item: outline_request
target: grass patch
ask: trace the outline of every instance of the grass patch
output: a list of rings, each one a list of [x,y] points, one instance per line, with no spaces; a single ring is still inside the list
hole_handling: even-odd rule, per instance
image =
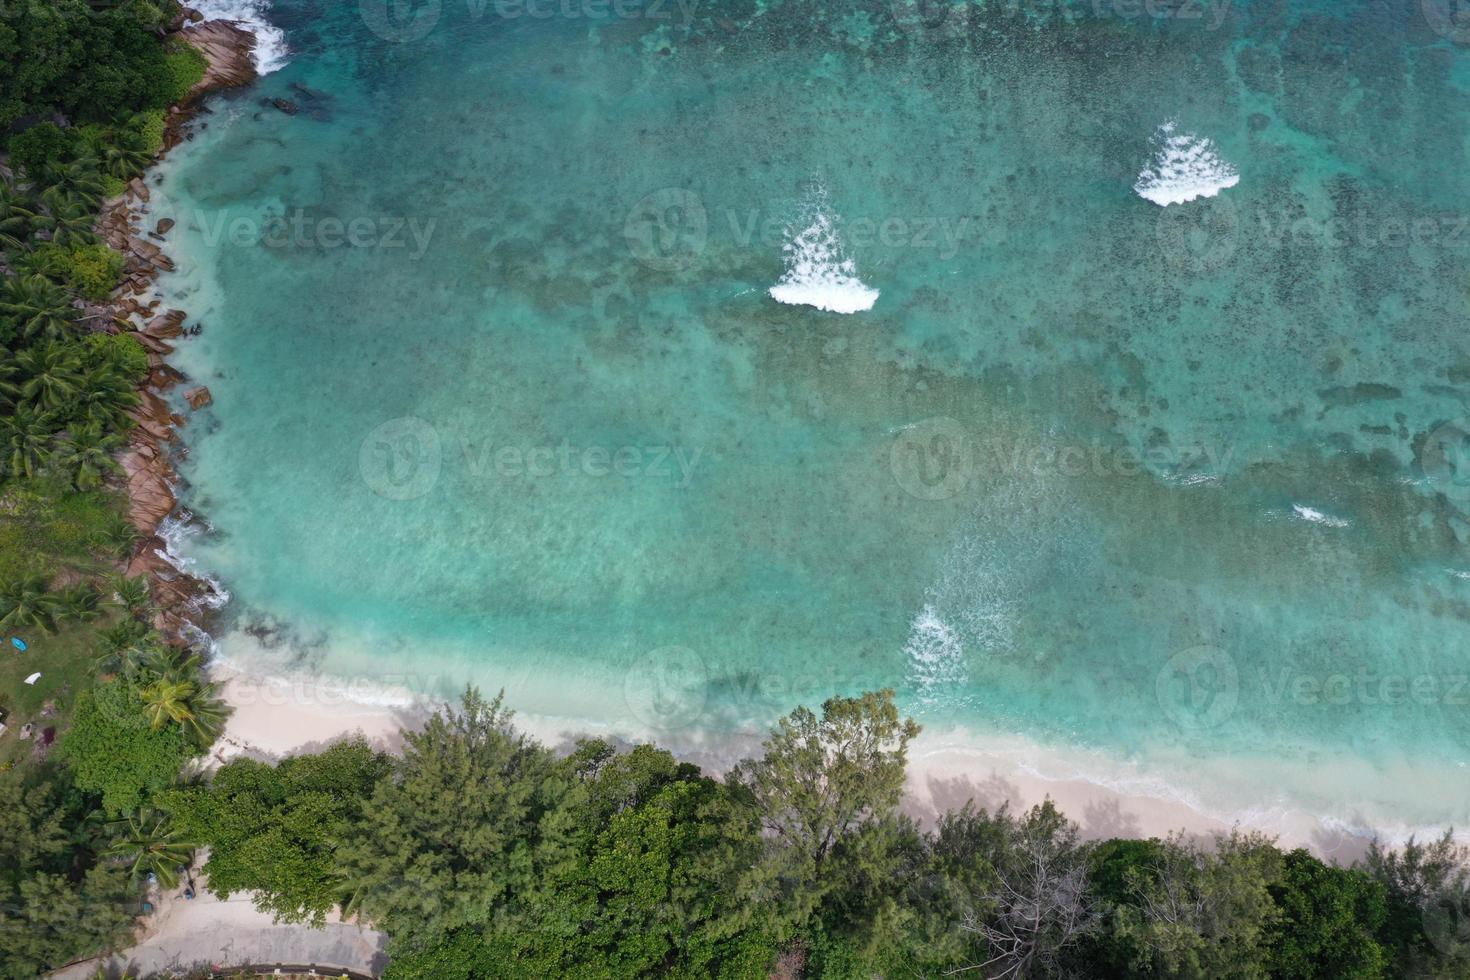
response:
[[[166,81],[168,88],[167,102],[170,104],[180,102],[196,84],[203,79],[207,68],[207,61],[201,52],[186,42],[179,41],[171,46],[165,57]]]
[[[83,492],[71,490],[64,480],[48,477],[0,483],[0,583],[28,574],[42,574],[51,580],[63,572],[97,574],[107,569],[103,557],[122,558],[133,540],[133,532],[124,515],[122,495],[107,490]]]
[[[106,627],[120,617],[121,613],[111,612],[89,623],[63,622],[54,636],[25,629],[20,634],[30,647],[25,653],[18,652],[9,642],[15,631],[0,634],[4,647],[0,652],[0,707],[7,712],[5,733],[0,736],[0,767],[8,767],[34,757],[41,730],[55,726],[58,737],[69,725],[78,696],[92,686],[97,629]],[[19,739],[20,728],[28,722],[34,723],[37,734],[30,742]],[[49,717],[41,717],[41,710],[48,701],[54,702],[56,713]],[[24,685],[24,678],[38,670],[43,674],[35,685]]]

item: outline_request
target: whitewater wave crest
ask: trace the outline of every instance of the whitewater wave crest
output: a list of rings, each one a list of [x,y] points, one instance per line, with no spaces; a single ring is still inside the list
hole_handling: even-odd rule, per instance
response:
[[[198,0],[190,5],[201,12],[206,20],[221,20],[234,21],[254,35],[255,43],[252,58],[257,73],[264,76],[281,68],[288,62],[288,51],[284,32],[270,22],[268,15],[271,6],[269,0]]]
[[[1166,206],[1214,196],[1239,183],[1239,172],[1233,165],[1219,157],[1211,140],[1178,129],[1174,121],[1167,121],[1159,127],[1152,141],[1155,148],[1153,157],[1140,173],[1133,189],[1142,197],[1161,206]]]
[[[831,209],[824,193],[819,190],[804,209],[801,218],[787,228],[787,240],[784,247],[786,270],[780,280],[768,291],[771,297],[784,304],[811,306],[829,312],[848,314],[870,310],[880,295],[879,290],[868,286],[858,278],[854,261],[847,254],[840,235],[840,219]]]
[[[186,542],[190,539],[214,530],[208,523],[199,519],[187,509],[181,509],[177,514],[166,517],[156,530],[156,535],[165,545],[154,552],[177,572],[206,584],[207,590],[191,602],[198,611],[220,609],[230,601],[231,595],[220,580],[198,568],[196,559],[186,554]]]

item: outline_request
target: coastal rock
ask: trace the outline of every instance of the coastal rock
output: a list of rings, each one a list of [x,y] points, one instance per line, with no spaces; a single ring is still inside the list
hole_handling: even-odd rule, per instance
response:
[[[161,250],[158,246],[132,235],[128,240],[128,250],[145,261],[151,263],[162,254]]]
[[[160,235],[166,235],[176,223],[174,219],[168,218],[162,218],[155,224],[154,233]]]
[[[124,572],[130,577],[141,575],[157,576],[170,575],[175,571],[158,552],[167,548],[166,542],[155,535],[146,537],[138,542]]]
[[[186,380],[182,373],[167,363],[161,363],[157,365],[150,365],[151,370],[148,379],[150,386],[159,391],[167,391]]]
[[[257,76],[251,57],[255,44],[254,34],[229,21],[211,20],[185,28],[179,34],[203,54],[206,60],[205,76],[189,91],[184,100],[186,104],[214,91],[246,84]]]
[[[161,339],[168,339],[178,337],[183,333],[182,326],[187,314],[179,310],[171,310],[164,314],[153,318],[144,326],[141,332],[151,337]]]
[[[149,353],[162,355],[170,353],[174,350],[173,346],[162,340],[145,333],[134,333],[135,338]]]
[[[134,528],[145,534],[152,534],[173,509],[176,503],[171,487],[173,472],[164,453],[154,444],[151,436],[140,434],[130,446],[119,458],[126,480],[129,497],[128,519]]]
[[[289,115],[296,115],[300,108],[294,103],[289,100],[280,98],[274,98],[269,100],[270,104],[280,111]]]
[[[184,396],[191,409],[198,410],[206,407],[212,404],[212,394],[206,386],[200,386],[186,390]]]

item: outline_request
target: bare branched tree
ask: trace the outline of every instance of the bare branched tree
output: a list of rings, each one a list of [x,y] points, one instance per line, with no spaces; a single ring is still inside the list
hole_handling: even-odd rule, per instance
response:
[[[1077,843],[1077,827],[1063,819],[1048,802],[1032,810],[1015,828],[1017,839],[1012,859],[996,869],[996,883],[962,919],[961,930],[983,938],[989,955],[985,961],[949,972],[956,973],[979,971],[990,980],[1017,980],[1024,977],[1044,977],[1061,975],[1063,953],[1095,928],[1099,919],[1088,898],[1086,853]]]

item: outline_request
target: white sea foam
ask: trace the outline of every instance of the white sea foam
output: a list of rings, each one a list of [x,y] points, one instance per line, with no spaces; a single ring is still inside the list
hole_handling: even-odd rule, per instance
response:
[[[1315,508],[1307,506],[1293,504],[1292,509],[1294,514],[1300,519],[1330,527],[1339,528],[1348,527],[1350,522],[1344,519],[1333,517]]]
[[[910,636],[904,650],[909,666],[909,680],[915,687],[920,698],[927,701],[942,697],[946,690],[964,682],[965,677],[963,641],[932,605],[926,603],[911,625]]]
[[[870,310],[880,294],[879,290],[869,287],[858,278],[853,260],[847,256],[839,232],[840,218],[832,213],[823,193],[819,191],[805,210],[802,218],[787,229],[788,240],[784,246],[786,271],[769,293],[778,302],[795,305],[808,305],[824,311],[848,314]]]
[[[1161,206],[1186,202],[1203,197],[1211,197],[1239,182],[1239,172],[1234,166],[1219,157],[1211,140],[1193,134],[1178,131],[1175,122],[1169,121],[1160,126],[1154,137],[1155,151],[1152,159],[1139,175],[1133,188],[1140,196]]]
[[[199,609],[218,609],[230,602],[231,594],[218,579],[198,569],[196,560],[185,553],[184,546],[187,540],[210,529],[207,524],[197,521],[192,513],[182,509],[178,514],[166,517],[156,531],[157,537],[165,543],[163,548],[154,550],[156,554],[182,575],[186,575],[204,583],[209,590],[195,599],[194,604]]]
[[[256,70],[261,76],[282,68],[288,62],[288,52],[284,32],[269,21],[270,0],[195,0],[189,4],[201,12],[207,20],[221,19],[236,22],[255,36],[255,44],[252,57]]]

